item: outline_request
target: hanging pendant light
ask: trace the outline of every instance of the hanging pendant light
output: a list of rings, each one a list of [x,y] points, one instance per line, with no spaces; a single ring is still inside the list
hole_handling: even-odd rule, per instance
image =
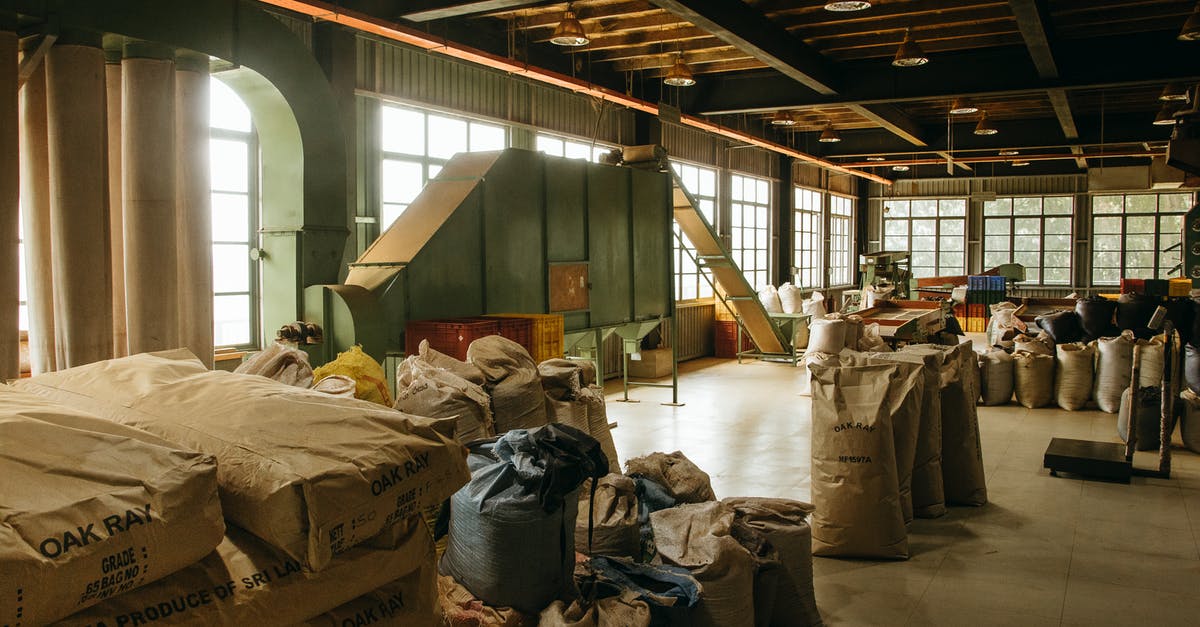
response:
[[[1182,101],[1186,102],[1189,98],[1189,94],[1187,88],[1181,83],[1168,83],[1159,97],[1159,101]]]
[[[979,121],[973,132],[974,134],[983,136],[994,135],[998,133],[998,129],[993,126],[988,119],[986,112],[984,112],[981,116]]]
[[[1015,150],[1002,150],[997,153],[1001,156],[1014,156],[1019,154],[1019,151]]]
[[[873,162],[880,162],[885,161],[885,157],[873,156],[868,156],[870,157],[866,157],[866,161]]]
[[[682,54],[680,54],[668,71],[664,78],[664,83],[671,86],[682,87],[692,86],[696,82],[691,71],[682,59]]]
[[[796,120],[790,112],[782,111],[776,111],[771,120],[771,124],[777,126],[793,126],[796,124]]]
[[[550,40],[553,44],[561,46],[574,47],[583,46],[589,44],[590,40],[587,36],[583,26],[572,11],[568,10],[564,14],[563,18],[556,28]]]
[[[1017,167],[1024,167],[1030,165],[1030,161],[1026,160],[1014,160],[1010,162],[1010,166]]]
[[[840,135],[837,132],[833,127],[831,123],[827,123],[818,139],[818,142],[823,143],[836,143],[841,141]]]
[[[1178,111],[1180,107],[1172,102],[1168,102],[1163,105],[1153,122],[1153,125],[1164,126],[1175,124],[1175,120],[1174,113]]]
[[[961,115],[977,113],[979,111],[978,107],[971,104],[963,98],[955,98],[948,113],[952,115]]]
[[[1200,2],[1196,7],[1185,23],[1180,33],[1177,38],[1182,41],[1196,41],[1200,40]]]
[[[904,172],[909,171],[910,167],[908,165],[904,165],[893,165],[891,170],[898,172]]]
[[[906,29],[904,38],[900,46],[892,63],[892,65],[899,67],[914,67],[926,64],[929,60],[917,42],[912,38],[911,29]]]
[[[848,1],[836,1],[825,4],[824,9],[833,12],[850,12],[864,10],[871,7],[871,3],[863,0],[852,0]]]

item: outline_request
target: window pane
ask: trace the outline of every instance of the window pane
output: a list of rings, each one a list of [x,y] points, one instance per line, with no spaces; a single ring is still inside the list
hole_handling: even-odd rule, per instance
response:
[[[1069,217],[1063,217],[1051,218],[1049,217],[1044,220],[1043,227],[1045,233],[1062,234],[1069,234],[1070,230],[1071,222]]]
[[[214,297],[214,345],[219,346],[226,346],[247,344],[251,343],[250,299],[248,295],[219,295]]]
[[[246,242],[249,236],[249,219],[248,196],[243,194],[213,193],[211,197],[212,213],[212,240],[217,241]]]
[[[892,201],[884,205],[884,212],[887,217],[894,218],[898,218],[907,217],[909,214],[909,203],[906,201]]]
[[[885,235],[894,235],[907,236],[908,232],[908,220],[886,220],[884,224]]]
[[[506,147],[506,133],[503,127],[477,123],[470,123],[470,143],[469,150],[473,152],[478,151],[484,151],[501,150]]]
[[[715,170],[700,169],[699,182],[699,193],[704,196],[708,196],[712,197],[716,195],[716,174]]]
[[[1014,199],[1013,212],[1014,215],[1021,215],[1028,216],[1041,214],[1041,197],[1022,197]]]
[[[986,235],[984,241],[984,247],[986,252],[1004,252],[1009,250],[1010,244],[1009,236],[1005,235]]]
[[[1068,215],[1072,213],[1073,207],[1073,197],[1069,196],[1058,196],[1056,197],[1047,197],[1043,199],[1043,210],[1046,215]]]
[[[1098,217],[1094,219],[1094,233],[1098,235],[1103,234],[1121,234],[1121,218],[1117,217]]]
[[[964,242],[962,238],[957,236],[943,236],[939,238],[940,250],[944,253],[948,251],[962,251],[964,247]]]
[[[432,157],[447,159],[459,152],[465,152],[468,146],[467,139],[467,122],[462,120],[430,115],[428,119],[429,138],[428,147],[428,155]]]
[[[913,236],[911,239],[911,250],[915,252],[918,251],[936,252],[936,238],[932,236]]]
[[[422,165],[418,162],[394,160],[384,160],[382,164],[382,200],[386,203],[397,203],[406,204],[411,202],[420,192],[424,183]]]
[[[912,233],[914,237],[920,235],[929,235],[931,236],[936,234],[937,222],[936,220],[912,220],[911,223]]]
[[[955,199],[951,200],[944,200],[938,201],[938,207],[939,215],[943,217],[958,217],[966,215],[966,201],[962,199]]]
[[[387,229],[403,212],[407,208],[408,204],[385,204],[382,206],[381,219],[381,231]]]
[[[218,139],[212,139],[209,144],[210,156],[210,173],[211,187],[214,191],[245,192],[249,191],[248,169],[249,165],[247,144],[242,141]]]
[[[937,210],[937,200],[916,200],[911,202],[911,215],[914,217],[934,217],[938,215]]]
[[[568,158],[589,160],[591,156],[591,148],[589,144],[570,141],[564,141],[564,156]]]
[[[940,220],[940,235],[953,235],[962,236],[964,232],[965,224],[965,220]]]
[[[1095,268],[1093,271],[1093,282],[1097,284],[1115,285],[1115,284],[1119,283],[1120,273],[1119,269],[1111,268]]]
[[[1012,199],[996,199],[998,200],[984,202],[984,216],[1006,216],[1011,214],[1012,208]]]
[[[425,155],[425,114],[416,111],[394,107],[384,106],[382,110],[381,128],[382,126],[382,149],[387,152],[396,152],[417,155]]]
[[[1188,193],[1180,194],[1163,194],[1159,196],[1159,212],[1186,212],[1191,206],[1191,199],[1192,195]]]
[[[215,293],[228,292],[244,292],[249,291],[250,284],[249,277],[249,246],[242,244],[215,244],[213,248],[213,288]]]
[[[1123,212],[1123,201],[1124,197],[1119,194],[1114,196],[1097,196],[1093,197],[1093,213],[1100,214],[1118,214]]]
[[[536,150],[542,152],[555,156],[563,157],[564,151],[563,141],[555,138],[542,135],[539,135],[536,140]]]
[[[1156,221],[1154,217],[1150,216],[1131,216],[1126,218],[1126,233],[1156,233]]]
[[[1013,220],[1014,232],[1016,236],[1036,236],[1040,234],[1041,219],[1036,218],[1019,218]]]
[[[1129,195],[1125,197],[1125,209],[1127,213],[1154,213],[1157,207],[1157,195],[1149,194],[1140,194],[1138,195]]]
[[[249,110],[243,102],[231,88],[219,79],[214,78],[209,81],[210,89],[210,127],[248,133],[252,131],[251,115]]]

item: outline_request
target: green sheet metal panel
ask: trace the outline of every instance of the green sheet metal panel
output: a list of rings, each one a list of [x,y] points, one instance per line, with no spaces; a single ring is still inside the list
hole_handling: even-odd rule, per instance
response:
[[[636,271],[633,275],[634,316],[638,319],[669,315],[673,296],[672,273],[672,219],[669,189],[669,174],[640,170],[631,170],[633,261]]]
[[[451,215],[402,272],[405,279],[406,299],[405,308],[407,313],[398,320],[391,318],[388,324],[398,324],[402,327],[409,320],[417,320],[478,315],[484,310],[483,287],[487,277],[481,270],[484,266],[484,242],[482,207],[483,194],[476,188]]]
[[[587,219],[586,162],[578,159],[558,159],[546,158],[545,162],[545,185],[547,252],[549,262],[586,261],[588,257],[587,238]]]
[[[588,206],[588,246],[590,257],[590,325],[599,326],[629,321],[632,316],[633,304],[630,187],[630,169],[620,167],[590,164],[588,168],[587,190]]]
[[[486,276],[485,309],[491,312],[544,312],[547,306],[546,279],[546,249],[544,187],[542,183],[544,158],[539,153],[521,150],[508,150],[487,173],[483,187],[484,225],[484,269]]]

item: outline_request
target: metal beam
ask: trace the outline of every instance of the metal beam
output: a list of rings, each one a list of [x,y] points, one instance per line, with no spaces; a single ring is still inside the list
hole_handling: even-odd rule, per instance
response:
[[[542,4],[545,0],[458,0],[448,2],[442,1],[406,2],[399,18],[415,22],[422,22],[474,15],[489,12],[511,10]]]
[[[899,137],[916,146],[928,146],[923,137],[924,133],[920,126],[897,107],[890,105],[875,105],[871,106],[859,105],[850,105],[850,109]]]
[[[833,64],[818,52],[757,11],[738,0],[650,0],[653,4],[669,11],[727,43],[744,50],[790,79],[819,94],[828,96],[838,93],[840,86]]]
[[[1009,0],[1009,5],[1017,22],[1017,24],[1030,56],[1040,76],[1047,79],[1058,78],[1059,72],[1054,57],[1051,44],[1050,27],[1043,4],[1037,0]]]

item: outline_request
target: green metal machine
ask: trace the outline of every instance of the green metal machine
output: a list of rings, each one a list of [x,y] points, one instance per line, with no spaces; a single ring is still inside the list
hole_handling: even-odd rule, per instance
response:
[[[1181,277],[1192,280],[1192,287],[1200,287],[1200,202],[1191,208],[1185,215],[1182,230],[1182,241],[1183,245],[1181,253],[1182,269]]]
[[[408,321],[503,313],[561,313],[568,336],[591,336],[591,331],[659,321],[673,316],[672,263],[672,183],[670,174],[553,157],[519,148],[497,152],[460,154],[450,160],[406,210],[353,264],[344,285],[314,285],[305,289],[304,320],[322,325],[326,341],[311,348],[315,362],[322,363],[355,343],[377,359],[403,351],[403,332]]]
[[[910,298],[910,294],[914,285],[914,280],[912,275],[910,253],[906,251],[888,252],[882,251],[862,255],[860,260],[861,286],[873,286],[879,292],[888,291],[887,298],[906,300]]]

